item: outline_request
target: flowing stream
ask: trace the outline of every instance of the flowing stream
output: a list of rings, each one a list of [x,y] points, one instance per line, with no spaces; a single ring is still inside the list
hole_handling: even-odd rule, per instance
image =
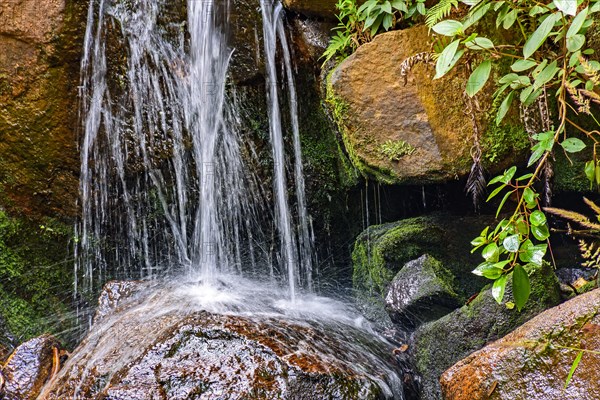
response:
[[[186,289],[190,310],[207,309],[214,312],[275,315],[322,322],[343,337],[341,325],[377,336],[367,322],[355,323],[360,318],[344,304],[313,295],[314,241],[305,195],[296,92],[292,59],[279,2],[260,0],[263,20],[264,53],[270,141],[273,165],[273,188],[264,188],[250,165],[251,157],[240,134],[239,104],[226,74],[234,50],[227,43],[229,21],[232,5],[229,1],[189,0],[184,5],[172,0],[90,0],[82,66],[81,95],[81,165],[80,204],[82,217],[77,229],[76,293],[92,294],[108,279],[146,279],[160,276],[170,282],[198,282]],[[163,295],[164,307],[155,302],[144,307],[160,314],[182,304],[180,291],[175,295]],[[389,383],[384,384],[386,396],[400,398],[398,377],[388,368]],[[272,216],[273,233],[264,227],[264,215]],[[164,17],[176,15],[186,4],[187,19]],[[265,204],[263,192],[272,190],[272,204]],[[289,110],[289,126],[284,126],[283,112]],[[373,361],[383,369],[387,362]],[[226,289],[219,283],[226,279]]]

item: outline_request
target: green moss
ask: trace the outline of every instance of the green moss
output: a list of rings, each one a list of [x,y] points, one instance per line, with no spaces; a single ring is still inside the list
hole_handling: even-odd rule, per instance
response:
[[[43,219],[41,224],[24,218],[9,217],[5,212],[0,210],[0,313],[6,324],[9,331],[19,342],[46,332],[57,334],[67,332],[72,325],[71,299],[72,275],[72,259],[68,257],[68,250],[66,244],[72,235],[72,228],[50,218]],[[68,341],[68,335],[63,333],[62,338]]]
[[[359,157],[354,149],[354,146],[350,137],[350,131],[345,121],[348,110],[348,105],[336,96],[331,83],[331,76],[334,71],[333,69],[326,77],[326,97],[325,102],[337,127],[340,134],[345,151],[340,154],[349,159],[354,169],[358,171],[363,177],[367,178],[371,177],[380,182],[386,184],[394,184],[398,182],[392,171],[384,168],[377,168],[366,163]],[[348,176],[353,172],[346,169]],[[356,172],[352,173],[356,176]]]

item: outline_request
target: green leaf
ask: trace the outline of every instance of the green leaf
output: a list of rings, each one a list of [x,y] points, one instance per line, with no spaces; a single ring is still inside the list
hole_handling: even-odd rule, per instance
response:
[[[516,181],[521,181],[529,179],[533,176],[533,173],[529,173],[524,175],[523,175],[517,178],[516,177]]]
[[[527,167],[531,166],[540,159],[545,152],[545,149],[541,146],[536,145],[535,147],[534,145],[534,150],[531,155],[528,161]]]
[[[392,14],[392,7],[390,2],[389,1],[385,1],[381,6],[381,10],[388,14]]]
[[[455,57],[457,53],[460,42],[459,38],[448,45],[442,52],[438,58],[436,65],[436,76],[435,74],[434,79],[440,78],[450,71],[453,66],[457,60]]]
[[[432,28],[433,31],[439,34],[452,37],[460,33],[463,29],[463,25],[461,22],[454,20],[445,20],[435,24]]]
[[[545,19],[529,38],[525,44],[523,50],[524,58],[526,59],[530,57],[545,41],[552,30],[555,24],[560,18],[560,13],[555,13],[557,14],[552,14]],[[572,3],[574,2],[571,0],[561,0]]]
[[[490,194],[486,200],[486,202],[488,202],[500,192],[506,185],[502,185],[493,190],[491,194]]]
[[[529,218],[531,224],[534,226],[538,227],[546,224],[547,219],[543,212],[539,210],[534,210],[531,214]]]
[[[588,6],[581,11],[577,14],[577,15],[573,20],[566,34],[567,39],[572,37],[579,33],[587,17],[588,13]]]
[[[492,288],[492,295],[498,304],[501,304],[504,296],[507,278],[507,275],[502,275],[494,281]]]
[[[499,125],[506,115],[510,107],[514,97],[515,92],[511,91],[503,101],[500,106],[497,113],[495,121],[497,126],[498,125]]]
[[[586,144],[581,140],[577,138],[567,138],[561,143],[560,144],[566,152],[573,153],[579,152],[585,148]]]
[[[535,195],[534,191],[527,187],[523,192],[523,196],[527,205],[528,208],[534,208],[537,204],[535,200]]]
[[[494,280],[498,278],[502,275],[502,269],[497,267],[496,265],[489,262],[485,262],[480,264],[476,269],[472,271],[473,274]]]
[[[474,70],[468,79],[466,88],[466,92],[469,97],[472,97],[480,91],[488,80],[490,75],[492,64],[490,60],[485,60]]]
[[[529,278],[527,273],[521,265],[515,265],[513,273],[513,279],[512,283],[514,300],[518,311],[521,311],[528,299],[530,295],[530,283]]]
[[[577,11],[577,1],[575,0],[553,0],[553,3],[556,5],[557,9],[568,15],[575,16],[575,15]]]
[[[531,231],[534,237],[540,241],[544,241],[548,239],[549,235],[549,231],[547,226],[545,225],[536,226],[532,225],[531,227]]]
[[[575,52],[581,49],[585,43],[585,36],[582,34],[577,34],[569,38],[568,37],[566,43],[567,49],[571,52]]]
[[[557,62],[556,60],[549,64],[539,73],[535,79],[533,87],[537,89],[541,87],[553,78],[560,69],[557,66]]]
[[[515,174],[517,169],[516,166],[513,166],[504,172],[501,182],[505,184],[511,183],[510,182]]]
[[[470,49],[471,50],[482,50],[494,48],[494,44],[493,43],[490,39],[482,37],[477,37],[472,40],[465,43],[466,47]]]
[[[499,249],[496,243],[495,244],[494,242],[489,244],[483,249],[482,254],[483,258],[487,261],[493,263],[494,263],[498,262],[499,256]]]
[[[503,207],[505,203],[510,196],[513,192],[514,191],[508,191],[504,196],[497,209],[495,217],[497,218]]]
[[[504,247],[508,252],[515,253],[519,250],[520,244],[519,237],[518,233],[513,235],[509,236],[504,239],[503,244]]]
[[[463,29],[464,31],[481,19],[488,11],[492,4],[488,3],[480,7],[477,7],[472,10],[464,21],[463,24]]]
[[[583,351],[579,351],[575,359],[572,364],[569,372],[565,382],[564,389],[566,389],[570,382],[581,360],[583,355]]]
[[[586,162],[584,170],[585,174],[592,185],[595,179],[595,163],[593,160],[591,161]]]
[[[521,72],[529,69],[537,65],[536,61],[522,59],[517,61],[511,65],[511,69],[516,72]]]
[[[513,25],[517,18],[518,13],[518,9],[513,9],[513,10],[509,12],[503,20],[503,27],[504,29],[508,29]]]

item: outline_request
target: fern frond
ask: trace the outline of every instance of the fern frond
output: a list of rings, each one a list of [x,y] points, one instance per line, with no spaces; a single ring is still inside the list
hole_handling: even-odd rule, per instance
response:
[[[582,257],[585,261],[581,265],[588,268],[600,268],[600,246],[597,242],[589,243],[583,240],[579,240],[578,246]]]
[[[597,205],[592,201],[584,197],[583,199],[586,204],[599,216],[600,216],[600,207]]]
[[[437,4],[428,9],[426,16],[426,25],[430,28],[441,20],[449,15],[453,7],[458,7],[458,0],[440,0]]]
[[[550,207],[544,207],[544,210],[552,214],[556,215],[573,222],[577,223],[583,227],[593,230],[597,230],[600,231],[600,224],[591,222],[586,216],[579,213],[573,211],[556,208]]]
[[[465,190],[468,195],[471,196],[472,202],[475,210],[479,210],[479,203],[486,191],[487,186],[487,182],[485,178],[485,173],[482,165],[480,160],[475,160],[472,165],[470,173],[465,186]]]

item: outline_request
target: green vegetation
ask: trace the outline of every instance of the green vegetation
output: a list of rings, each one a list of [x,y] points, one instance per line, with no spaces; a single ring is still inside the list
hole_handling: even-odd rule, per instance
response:
[[[401,157],[407,155],[411,155],[416,149],[405,141],[399,140],[395,141],[389,140],[381,144],[379,149],[380,153],[387,157],[391,161],[399,161]]]
[[[72,322],[71,304],[72,280],[72,260],[65,245],[72,236],[72,229],[53,219],[45,219],[42,225],[24,218],[18,219],[10,217],[0,209],[0,319],[4,319],[9,335],[13,335],[18,343],[46,332],[62,334],[64,339],[68,339],[68,331]],[[0,337],[0,343],[7,341],[7,337]]]
[[[337,17],[340,23],[334,28],[336,32],[322,57],[325,58],[325,63],[336,56],[339,62],[351,54],[359,45],[370,41],[378,32],[387,31],[396,26],[400,21],[408,19],[418,15],[424,15],[426,11],[425,0],[367,0],[358,8],[356,0],[338,0],[336,7],[339,11]]]

